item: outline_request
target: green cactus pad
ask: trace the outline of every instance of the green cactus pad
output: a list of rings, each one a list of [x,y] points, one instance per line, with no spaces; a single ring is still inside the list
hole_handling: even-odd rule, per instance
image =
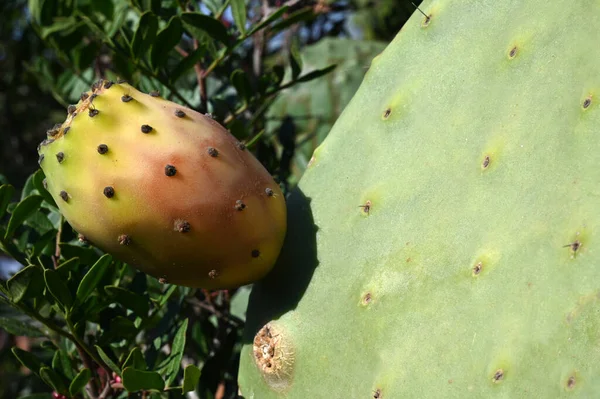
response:
[[[600,1],[482,0],[474,2],[441,0],[424,2],[413,15],[389,47],[374,61],[357,93],[314,156],[296,192],[288,200],[289,229],[282,255],[272,274],[255,287],[251,296],[239,381],[245,399],[366,398],[590,398],[600,396],[600,84]],[[264,368],[266,352],[278,367],[286,360],[285,384],[275,384]],[[264,325],[277,325],[278,340],[267,341],[256,335]],[[293,356],[276,355],[280,341],[293,350]]]
[[[337,66],[332,72],[321,78],[284,90],[269,109],[267,116],[267,129],[275,133],[281,126],[287,116],[292,117],[297,130],[295,154],[292,166],[292,183],[297,182],[304,172],[313,152],[324,139],[343,110],[358,89],[372,59],[386,48],[386,42],[368,41],[360,41],[342,38],[326,38],[314,44],[304,47],[300,53],[305,73],[318,69],[322,69],[335,64]]]

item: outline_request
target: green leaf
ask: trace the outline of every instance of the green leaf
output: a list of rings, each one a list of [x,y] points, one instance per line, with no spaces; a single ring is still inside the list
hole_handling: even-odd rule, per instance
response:
[[[81,24],[73,17],[60,17],[53,20],[57,21],[51,25],[46,27],[46,26],[41,28],[41,36],[43,40],[47,39],[50,35],[54,33],[59,32],[63,34],[67,32],[76,28]]]
[[[30,370],[34,373],[38,375],[40,370],[44,365],[35,355],[30,352],[21,349],[14,346],[11,350],[14,356],[18,359],[21,364]]]
[[[270,24],[275,20],[288,11],[288,6],[284,6],[274,12],[270,15],[264,20],[257,25],[253,27],[247,36],[250,36],[260,30],[261,30]]]
[[[291,14],[286,18],[280,21],[272,26],[269,31],[270,34],[274,35],[283,30],[296,23],[297,23],[309,20],[315,17],[315,15],[312,7],[307,7],[299,10]]]
[[[89,247],[84,247],[80,245],[76,245],[63,243],[59,244],[61,251],[61,255],[66,259],[79,258],[82,264],[92,264],[96,262],[99,258],[99,256],[93,248]]]
[[[200,13],[192,12],[183,12],[181,17],[186,27],[194,37],[201,39],[203,35],[198,33],[198,30],[209,35],[214,39],[228,46],[230,39],[227,30],[221,22],[209,16]]]
[[[142,9],[145,10],[150,10],[157,14],[160,12],[161,6],[161,0],[141,0]]]
[[[52,369],[48,367],[42,367],[39,372],[39,374],[42,380],[57,392],[63,394],[67,393],[67,389],[64,381],[62,377]]]
[[[156,40],[153,45],[151,53],[151,65],[155,70],[165,65],[170,51],[178,44],[181,39],[183,33],[183,29],[181,21],[177,16],[173,16],[170,20],[167,26],[158,33]]]
[[[32,20],[39,24],[41,19],[42,5],[43,0],[28,0],[28,9],[32,17]]]
[[[30,217],[33,213],[39,209],[42,201],[44,197],[37,195],[33,195],[26,198],[18,203],[13,211],[7,227],[4,239],[7,240],[12,237],[17,228],[22,225],[25,220]]]
[[[103,288],[109,296],[117,302],[126,308],[134,311],[139,317],[145,318],[148,316],[149,308],[149,303],[145,298],[130,291],[121,287],[107,286]]]
[[[138,347],[135,347],[130,353],[123,365],[123,369],[130,367],[135,369],[144,371],[148,368],[144,357],[141,351]]]
[[[39,256],[47,247],[47,246],[51,244],[56,236],[56,232],[54,229],[49,231],[44,234],[34,242],[32,256],[35,257]]]
[[[166,366],[166,385],[170,386],[175,379],[179,371],[181,366],[181,362],[184,352],[186,340],[186,335],[188,324],[188,319],[186,318],[178,330],[174,338],[171,350],[170,359],[169,363]]]
[[[197,49],[190,53],[182,60],[178,64],[169,75],[170,79],[174,82],[182,75],[189,70],[193,68],[195,64],[201,60],[207,50],[204,46],[200,45]]]
[[[30,226],[37,232],[42,235],[53,229],[53,226],[51,222],[48,218],[45,213],[39,212],[34,212],[24,223],[24,225]]]
[[[148,390],[163,391],[165,387],[164,381],[158,373],[151,371],[141,371],[130,367],[125,369],[124,369],[122,378],[125,389],[130,392],[134,392],[142,390]]]
[[[287,83],[270,91],[267,95],[271,95],[279,91],[286,89],[295,85],[299,83],[304,82],[310,81],[318,78],[334,70],[337,65],[332,65],[322,69],[315,70],[309,73],[302,76],[297,79]],[[277,66],[273,68],[275,69]]]
[[[118,1],[114,8],[114,12],[112,18],[109,22],[109,24],[106,29],[106,33],[108,37],[113,37],[119,30],[125,22],[128,14],[129,6],[127,2],[122,1]],[[96,1],[93,3],[104,3],[104,1]]]
[[[33,181],[33,174],[29,175],[27,179],[21,192],[21,196],[19,201],[23,200],[27,197],[33,194],[38,194],[35,190],[34,184]]]
[[[134,35],[131,46],[132,58],[137,59],[147,52],[155,41],[158,28],[158,18],[152,12],[148,11],[143,14],[140,18],[138,27]]]
[[[230,79],[236,90],[245,104],[248,102],[252,95],[252,90],[250,82],[247,74],[240,69],[237,69],[233,71]]]
[[[15,188],[11,185],[7,184],[3,184],[5,185],[0,186],[0,219],[3,217],[6,212],[7,207],[11,200],[15,192]]]
[[[60,372],[64,376],[70,380],[72,380],[74,377],[72,365],[67,355],[64,350],[58,349],[55,353],[52,360],[52,367],[56,372]]]
[[[199,382],[200,377],[201,373],[200,369],[194,365],[188,365],[184,370],[183,384],[182,389],[182,393],[184,394],[188,392],[194,391]]]
[[[106,353],[100,346],[96,345],[95,346],[95,347],[100,357],[106,364],[110,369],[118,375],[121,376],[121,371],[117,365]]]
[[[34,187],[48,204],[57,209],[57,206],[53,198],[49,192],[45,189],[43,183],[45,176],[42,170],[38,169],[33,176],[33,185]]]
[[[87,298],[95,289],[99,283],[102,279],[108,267],[112,261],[112,257],[108,254],[105,254],[93,265],[85,275],[81,281],[78,287],[76,295],[77,301],[80,303],[84,303]]]
[[[76,394],[80,393],[85,386],[91,378],[92,374],[90,369],[84,368],[79,372],[71,382],[69,388],[69,392],[71,396],[75,396]]]
[[[232,13],[235,23],[242,35],[245,35],[246,31],[246,26],[245,28],[247,18],[246,11],[246,5],[244,0],[231,0],[230,4],[231,4]]]
[[[248,305],[248,302],[251,290],[251,286],[247,285],[239,288],[235,294],[231,299],[230,314],[242,320],[246,320],[246,313]]]
[[[57,272],[48,268],[44,273],[45,282],[48,289],[51,294],[60,305],[67,311],[72,307],[73,303],[73,299],[70,291]]]
[[[9,333],[17,336],[40,337],[45,335],[36,327],[30,324],[22,322],[13,317],[0,317],[0,327]]]
[[[338,66],[336,65],[331,65],[326,68],[314,70],[315,71],[310,72],[303,76],[300,76],[297,80],[296,78],[296,82],[307,82],[320,77],[327,74],[332,71]]]
[[[71,258],[59,264],[56,270],[60,274],[62,278],[67,278],[70,271],[74,271],[77,270],[78,266],[79,266],[80,262],[79,258]]]
[[[307,74],[302,76],[295,81],[297,82],[307,82],[313,80],[329,73],[334,70],[337,66],[338,65],[332,65],[330,66],[322,69],[318,69],[311,72]]]
[[[7,284],[11,299],[16,303],[20,302],[23,298],[27,299],[34,298],[41,295],[45,285],[43,273],[42,269],[38,266],[34,265],[29,265],[18,272],[8,280]]]
[[[166,304],[168,300],[175,291],[177,290],[178,286],[176,285],[170,285],[166,292],[161,295],[159,301],[158,299],[157,307],[161,308],[162,307]]]
[[[300,74],[302,70],[302,61],[301,56],[299,52],[297,41],[294,41],[291,47],[290,52],[290,64],[292,72],[292,80],[296,80]]]
[[[3,229],[0,225],[0,251],[4,252],[13,258],[18,262],[25,266],[28,262],[18,248],[12,243],[2,239],[5,231]]]
[[[226,2],[230,1],[228,0],[203,0],[203,2],[206,7],[212,14],[218,14],[222,11],[224,7]]]
[[[112,340],[118,342],[135,336],[138,331],[133,321],[125,317],[121,316],[115,316],[110,322],[110,328],[104,331],[104,335],[102,338],[103,340],[108,341]]]

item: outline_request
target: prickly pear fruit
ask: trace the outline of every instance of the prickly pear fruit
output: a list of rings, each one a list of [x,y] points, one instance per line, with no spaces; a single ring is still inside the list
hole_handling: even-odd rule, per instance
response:
[[[239,381],[245,399],[350,398],[354,399],[453,398],[600,398],[600,106],[600,1],[486,0],[471,1],[425,0],[408,22],[387,49],[373,61],[363,83],[314,156],[295,193],[288,197],[288,234],[278,263],[268,277],[254,286],[249,305]]]
[[[55,200],[64,216],[74,229],[99,248],[155,277],[174,284],[211,289],[239,286],[262,278],[271,268],[280,251],[286,229],[285,200],[277,183],[255,157],[223,127],[209,117],[162,98],[157,93],[145,94],[123,82],[98,81],[90,92],[84,93],[79,103],[69,107],[66,121],[50,130],[47,139],[39,146],[40,164],[46,176],[48,190]]]

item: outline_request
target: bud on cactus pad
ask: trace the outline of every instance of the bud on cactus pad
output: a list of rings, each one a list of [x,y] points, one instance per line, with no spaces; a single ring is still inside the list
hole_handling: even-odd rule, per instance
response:
[[[39,148],[40,164],[47,178],[47,187],[66,219],[74,229],[93,244],[118,258],[167,283],[211,289],[233,287],[249,283],[261,278],[270,270],[279,253],[286,230],[286,214],[285,201],[279,186],[255,157],[223,127],[208,117],[152,94],[145,94],[125,83],[101,81],[93,85],[91,91],[83,94],[79,103],[69,109],[66,121],[52,129]]]
[[[600,398],[600,1],[558,0],[424,0],[415,12],[391,44],[373,61],[359,89],[316,152],[295,193],[288,196],[288,234],[278,263],[268,277],[254,286],[247,314],[247,328],[239,375],[240,394],[249,399],[401,399]]]

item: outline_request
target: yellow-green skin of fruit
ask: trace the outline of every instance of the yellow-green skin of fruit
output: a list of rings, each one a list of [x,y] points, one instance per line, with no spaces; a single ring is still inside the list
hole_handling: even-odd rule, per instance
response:
[[[47,187],[69,224],[97,247],[155,277],[172,284],[210,289],[237,287],[257,280],[268,273],[278,256],[286,230],[286,210],[284,197],[277,183],[257,159],[223,127],[209,117],[159,97],[143,93],[125,83],[115,84],[101,81],[85,94],[56,134],[40,146],[41,166],[47,178]]]

